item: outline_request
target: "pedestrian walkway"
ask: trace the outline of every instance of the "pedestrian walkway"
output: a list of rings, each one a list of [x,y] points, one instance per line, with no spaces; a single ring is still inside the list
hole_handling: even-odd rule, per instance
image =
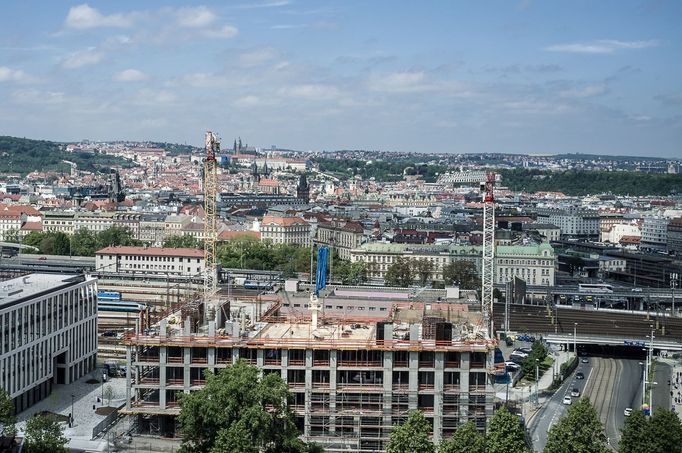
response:
[[[672,370],[670,386],[671,397],[672,405],[671,409],[676,412],[682,420],[682,363],[678,360],[674,360],[676,361],[671,361]]]

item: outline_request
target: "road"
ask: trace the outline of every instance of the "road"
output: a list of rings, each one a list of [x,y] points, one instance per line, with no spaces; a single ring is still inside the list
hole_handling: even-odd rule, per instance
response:
[[[607,358],[587,358],[588,363],[581,363],[575,373],[561,385],[558,391],[544,402],[543,406],[533,419],[529,427],[534,450],[540,451],[544,449],[550,428],[562,418],[569,406],[563,404],[564,396],[570,395],[572,389],[577,388],[581,395],[589,398],[603,423],[605,427],[605,431],[611,445],[616,449],[620,438],[620,431],[624,422],[624,408],[629,407],[637,408],[641,402],[641,389],[642,369],[637,360],[630,360]],[[575,379],[576,372],[582,372],[586,378],[581,380]]]

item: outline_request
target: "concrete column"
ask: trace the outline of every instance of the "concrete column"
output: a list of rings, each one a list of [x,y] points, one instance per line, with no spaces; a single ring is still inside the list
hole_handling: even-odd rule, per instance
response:
[[[444,372],[445,352],[435,352],[435,359],[434,390],[434,416],[433,439],[434,443],[439,443],[442,437],[443,398],[444,382]]]
[[[469,410],[468,406],[469,400],[469,384],[470,362],[471,353],[467,352],[462,352],[460,355],[461,359],[460,366],[460,396],[459,400],[460,418],[461,424],[469,419]]]
[[[239,347],[234,347],[233,349],[232,356],[233,364],[237,362],[239,358]]]
[[[313,349],[305,349],[305,400],[304,423],[304,436],[307,438],[310,434],[310,416],[311,410],[312,388],[312,376],[313,354]]]
[[[132,364],[132,346],[128,345],[126,348],[126,361],[127,365],[126,370],[126,410],[131,410],[131,384],[132,378],[131,380]]]
[[[167,347],[162,345],[159,349],[159,403],[160,409],[166,409],[166,394],[167,372],[166,374],[167,366]],[[138,383],[139,381],[139,373],[138,375]]]
[[[287,382],[288,380],[287,368],[288,364],[288,349],[282,349],[281,352],[281,377],[284,382]]]
[[[330,415],[329,419],[330,429],[330,433],[335,433],[336,414],[337,388],[337,350],[330,350],[330,381],[329,404],[329,409]]]
[[[190,369],[191,351],[191,347],[184,347],[183,350],[184,361],[183,366],[183,388],[185,393],[189,393],[190,387]]]
[[[165,318],[161,320],[159,326],[159,335],[160,337],[165,338],[167,335],[167,321]]]
[[[419,351],[409,351],[409,379],[408,402],[408,406],[409,410],[416,410],[418,407],[418,375],[419,355]]]
[[[393,378],[392,374],[393,370],[393,352],[385,350],[383,352],[383,426],[391,426],[392,418],[391,416],[392,412]]]

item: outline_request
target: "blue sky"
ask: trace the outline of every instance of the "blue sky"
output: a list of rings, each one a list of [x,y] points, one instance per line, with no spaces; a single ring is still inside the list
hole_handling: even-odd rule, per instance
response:
[[[255,146],[277,146],[306,150],[363,149],[432,152],[598,153],[682,157],[682,1],[484,1],[480,2],[320,1],[276,0],[221,2],[138,1],[76,2],[22,0],[2,2],[0,18],[0,134],[59,140],[151,139],[201,145],[204,129],[215,129],[229,144],[236,135]]]

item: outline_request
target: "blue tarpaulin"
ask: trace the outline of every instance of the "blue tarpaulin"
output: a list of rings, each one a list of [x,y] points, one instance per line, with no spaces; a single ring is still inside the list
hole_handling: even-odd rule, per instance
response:
[[[328,247],[320,247],[318,250],[317,266],[316,273],[316,284],[315,295],[319,297],[319,291],[326,287],[326,273],[327,269]]]

